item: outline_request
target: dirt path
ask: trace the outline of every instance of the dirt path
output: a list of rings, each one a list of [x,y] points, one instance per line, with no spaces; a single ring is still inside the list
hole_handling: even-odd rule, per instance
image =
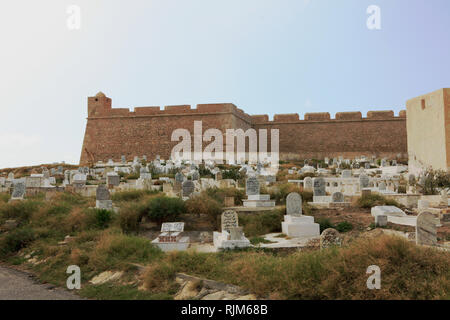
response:
[[[0,266],[0,300],[80,300],[81,298],[67,290],[61,289],[48,284],[39,284],[28,274],[24,272]]]

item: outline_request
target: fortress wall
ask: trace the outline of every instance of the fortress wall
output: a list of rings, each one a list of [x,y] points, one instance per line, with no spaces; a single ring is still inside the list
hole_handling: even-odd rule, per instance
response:
[[[130,160],[135,156],[145,155],[152,160],[157,154],[166,159],[170,157],[171,151],[178,141],[171,142],[172,131],[180,128],[189,130],[192,140],[194,133],[194,121],[202,121],[203,133],[209,128],[220,129],[223,133],[224,152],[226,149],[226,129],[268,129],[268,151],[270,151],[270,129],[280,129],[280,160],[292,159],[319,158],[339,156],[350,158],[362,155],[395,158],[405,158],[407,150],[406,125],[406,115],[403,111],[397,118],[392,111],[370,111],[364,119],[359,112],[339,112],[333,120],[328,113],[307,113],[301,121],[298,114],[277,114],[271,122],[268,115],[259,115],[251,116],[231,103],[219,104],[200,104],[194,109],[187,105],[159,107],[136,107],[133,112],[126,108],[111,108],[111,99],[100,93],[96,97],[88,97],[88,118],[80,161],[81,166],[91,162],[112,160],[119,161],[122,154]],[[203,142],[203,149],[211,142]]]
[[[395,117],[392,111],[371,112],[363,119],[360,112],[351,112],[337,113],[335,119],[330,119],[329,113],[311,113],[305,114],[305,120],[293,121],[293,117],[289,118],[274,116],[274,121],[262,121],[263,118],[269,118],[262,115],[258,116],[258,120],[254,124],[254,129],[279,129],[280,147],[280,160],[288,160],[307,159],[312,158],[319,159],[342,156],[348,158],[353,158],[361,155],[403,159],[407,159],[407,148],[406,117]],[[287,120],[283,123],[281,119]]]

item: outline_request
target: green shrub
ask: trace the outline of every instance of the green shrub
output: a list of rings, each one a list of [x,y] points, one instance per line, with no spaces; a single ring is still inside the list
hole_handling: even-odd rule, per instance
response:
[[[10,231],[0,242],[0,255],[5,256],[9,254],[17,252],[25,247],[35,239],[35,235],[34,231],[30,228],[26,227],[27,228],[21,228]]]
[[[118,217],[119,224],[121,228],[124,233],[135,233],[139,231],[139,228],[143,215],[142,205],[135,203],[130,203],[125,206],[121,207]]]
[[[353,229],[353,225],[350,223],[346,221],[342,222],[341,222],[336,225],[335,229],[340,232],[343,233],[347,232]]]
[[[326,229],[331,228],[335,228],[335,227],[328,218],[320,218],[315,222],[318,223],[320,226],[320,233],[321,233]]]
[[[139,200],[145,196],[149,195],[156,194],[159,192],[155,190],[131,190],[133,191],[129,191],[117,192],[111,195],[111,199],[114,201],[119,202],[124,201],[134,201]]]
[[[394,200],[385,198],[384,196],[377,194],[369,194],[371,195],[366,195],[359,198],[358,201],[358,205],[363,208],[371,208],[375,206],[390,205],[399,207],[403,206]]]
[[[111,222],[113,213],[111,211],[104,209],[92,208],[87,211],[88,215],[90,215],[93,217],[93,221],[94,225],[93,227],[101,229],[104,229],[108,227],[110,222]]]
[[[281,222],[283,221],[283,217],[284,213],[283,210],[274,210],[272,211],[267,211],[262,213],[254,214],[243,214],[239,215],[239,224],[244,227],[244,232],[246,236],[253,237],[275,232],[281,232]]]
[[[7,220],[8,219],[13,219],[18,220],[19,223],[24,223],[29,221],[33,213],[37,211],[42,203],[37,201],[29,200],[25,200],[23,201],[15,201],[4,205],[0,207],[0,218]]]
[[[205,191],[207,195],[223,205],[225,200],[225,197],[234,197],[235,201],[235,204],[240,205],[242,205],[242,201],[245,197],[245,191],[234,188],[219,188],[215,187],[213,188],[209,188]]]
[[[223,208],[222,204],[217,201],[213,198],[208,196],[206,193],[202,193],[201,195],[195,196],[189,199],[185,203],[185,209],[187,213],[194,214],[204,214],[209,216],[211,223],[215,225],[217,221],[217,217],[222,213],[222,208]]]
[[[149,200],[144,209],[146,212],[150,220],[160,223],[166,221],[173,220],[177,219],[179,215],[183,212],[185,208],[183,200],[176,198],[172,198],[164,196],[159,196]]]
[[[9,201],[10,197],[10,195],[6,193],[0,193],[0,202],[8,203],[7,202]]]

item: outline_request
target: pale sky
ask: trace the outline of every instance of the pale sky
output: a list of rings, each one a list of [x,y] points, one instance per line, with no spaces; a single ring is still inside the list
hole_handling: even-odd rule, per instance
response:
[[[301,118],[308,112],[330,112],[331,116],[340,111],[360,111],[365,115],[368,110],[394,110],[396,115],[404,106],[407,99],[445,87],[450,87],[450,0],[167,0],[72,0],[2,1],[0,9],[0,108],[1,114],[0,137],[0,168],[58,162],[78,163],[87,116],[87,97],[102,91],[113,100],[113,107],[124,107],[232,102],[250,114],[269,114],[271,120],[274,113],[299,113]],[[371,4],[381,8],[381,30],[369,30],[365,24],[369,16],[366,11]],[[76,4],[81,10],[81,29],[69,30],[67,7]]]

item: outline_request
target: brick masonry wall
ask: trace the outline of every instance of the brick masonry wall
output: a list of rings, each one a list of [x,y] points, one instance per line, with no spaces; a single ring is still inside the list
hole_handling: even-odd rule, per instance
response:
[[[172,148],[180,142],[171,140],[172,131],[179,128],[188,129],[193,140],[194,121],[202,121],[203,133],[210,128],[216,128],[225,133],[226,129],[268,129],[268,148],[270,152],[270,129],[280,129],[280,160],[292,159],[319,158],[340,156],[353,157],[362,155],[395,158],[406,158],[407,149],[406,120],[404,111],[398,117],[394,117],[393,112],[369,112],[367,118],[362,118],[360,113],[338,113],[335,119],[330,119],[329,113],[305,114],[305,120],[300,120],[299,114],[275,115],[272,122],[267,115],[250,116],[232,104],[220,104],[198,105],[196,109],[192,109],[188,106],[168,106],[162,110],[158,107],[136,107],[133,113],[128,109],[111,108],[111,99],[100,93],[93,97],[88,97],[88,117],[80,160],[80,165],[86,165],[100,160],[106,162],[109,158],[119,162],[123,154],[130,160],[135,156],[145,155],[152,160],[157,154],[165,159],[169,159]],[[204,149],[210,142],[203,142]],[[226,140],[223,136],[224,150]]]

